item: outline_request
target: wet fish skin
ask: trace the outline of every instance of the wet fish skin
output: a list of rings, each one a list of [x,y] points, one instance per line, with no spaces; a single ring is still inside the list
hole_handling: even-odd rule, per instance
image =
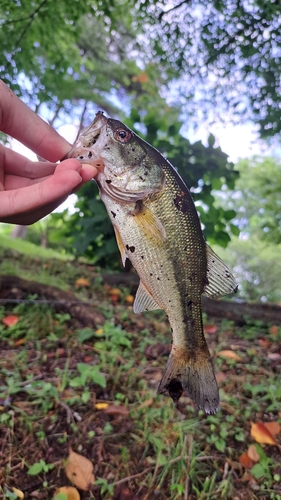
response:
[[[105,205],[114,228],[123,263],[129,257],[140,278],[140,285],[135,298],[134,311],[139,312],[145,310],[162,309],[166,312],[171,326],[173,339],[171,352],[158,389],[158,393],[169,392],[174,401],[178,400],[184,390],[188,393],[197,408],[202,409],[207,413],[217,413],[219,406],[219,393],[209,352],[203,332],[201,305],[202,292],[214,298],[237,290],[234,278],[223,263],[206,244],[202,232],[197,212],[190,192],[172,165],[154,148],[145,142],[119,121],[107,118],[100,112],[89,128],[81,135],[68,156],[74,156],[82,162],[94,163],[100,169],[97,178],[101,198]]]

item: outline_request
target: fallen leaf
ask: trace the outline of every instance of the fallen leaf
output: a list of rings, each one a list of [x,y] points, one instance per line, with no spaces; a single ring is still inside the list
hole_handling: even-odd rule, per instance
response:
[[[80,500],[80,495],[76,488],[69,486],[63,486],[65,487],[60,487],[60,488],[56,490],[53,500],[57,500],[59,494],[61,493],[65,495],[67,499],[68,500]]]
[[[260,458],[260,455],[259,455],[255,446],[256,445],[250,445],[248,451],[247,449],[247,453],[250,459],[255,463],[259,462]]]
[[[5,326],[10,327],[11,327],[17,324],[19,320],[19,317],[14,315],[9,315],[11,316],[7,316],[3,318],[2,317],[2,322]]]
[[[265,422],[264,424],[265,426],[269,431],[272,435],[273,436],[275,436],[279,434],[281,429],[281,427],[279,423],[277,422]]]
[[[262,338],[258,340],[258,342],[261,347],[265,347],[266,348],[270,347],[272,343],[269,340]]]
[[[24,499],[24,493],[20,490],[14,487],[12,488],[13,492],[17,495],[17,498],[21,500]]]
[[[204,324],[204,332],[210,334],[216,334],[218,330],[218,327],[215,325],[210,324],[206,324],[205,326]]]
[[[133,304],[134,300],[134,296],[132,295],[128,295],[125,297],[125,301],[129,304]]]
[[[139,409],[152,406],[154,402],[154,399],[152,398],[150,398],[146,400],[138,407]]]
[[[267,428],[262,422],[257,422],[259,423],[251,423],[251,435],[255,440],[257,442],[261,444],[265,444],[278,445],[278,444],[271,433]]]
[[[217,352],[217,356],[224,357],[229,359],[233,359],[238,361],[242,361],[244,360],[233,351],[229,350],[223,350],[218,353]]]
[[[170,354],[171,348],[171,344],[167,344],[158,343],[147,346],[144,353],[148,360],[149,359],[156,359],[160,357],[161,356],[166,356]]]
[[[20,339],[19,339],[15,341],[14,342],[14,346],[17,347],[18,347],[25,344],[27,341],[27,339],[26,338],[22,338]]]
[[[111,300],[114,304],[115,303],[119,301],[120,297],[120,295],[114,294],[112,294],[111,296],[110,294]]]
[[[227,379],[227,375],[223,372],[217,372],[215,375],[217,383],[219,383],[223,382]]]
[[[111,288],[108,292],[109,295],[116,295],[120,296],[122,293],[122,291],[118,288]]]
[[[269,353],[267,356],[268,359],[272,361],[279,361],[281,359],[281,355],[278,353]]]
[[[269,333],[272,335],[277,335],[279,331],[279,327],[275,325],[271,326],[269,329]]]
[[[118,405],[110,404],[112,405],[107,405],[107,408],[104,409],[104,413],[106,414],[115,415],[119,415],[126,416],[130,413],[129,412],[128,408],[122,405]]]
[[[87,278],[80,278],[75,281],[76,288],[77,287],[89,287],[90,285],[90,284]]]
[[[103,329],[100,328],[96,330],[95,333],[96,336],[102,336],[104,333]]]
[[[97,403],[96,402],[95,407],[98,410],[102,410],[106,409],[109,405],[109,403]]]
[[[84,360],[83,358],[84,363],[91,363],[94,359],[95,358],[91,355],[88,355],[84,356]]]
[[[238,459],[241,464],[247,469],[251,469],[253,467],[254,463],[254,462],[249,456],[247,452],[244,452]]]
[[[137,500],[140,498],[136,496],[135,496],[127,486],[123,484],[122,484],[118,486],[117,487],[114,492],[115,494],[114,498],[116,498],[116,500]]]
[[[75,486],[81,490],[88,491],[91,487],[95,479],[93,471],[93,466],[92,462],[85,457],[76,453],[70,448],[69,452],[69,456],[65,467],[65,471],[66,475],[70,481],[72,481]]]

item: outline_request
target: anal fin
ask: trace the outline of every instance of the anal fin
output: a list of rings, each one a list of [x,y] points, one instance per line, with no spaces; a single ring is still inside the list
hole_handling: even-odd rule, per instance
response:
[[[231,273],[228,268],[216,253],[211,249],[209,245],[206,245],[207,257],[207,283],[204,289],[203,294],[211,298],[218,298],[228,294],[232,294],[237,292],[238,286],[235,279]]]
[[[134,313],[139,313],[143,311],[155,310],[160,309],[159,306],[141,282],[140,283],[138,289],[136,293],[135,299],[133,307]]]

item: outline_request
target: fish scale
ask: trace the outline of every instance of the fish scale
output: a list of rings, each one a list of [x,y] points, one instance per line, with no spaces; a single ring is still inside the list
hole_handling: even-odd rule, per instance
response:
[[[158,388],[159,393],[168,392],[174,401],[178,400],[183,391],[187,392],[197,408],[202,409],[208,413],[215,413],[219,407],[219,394],[212,363],[203,331],[201,304],[202,293],[214,298],[237,290],[235,281],[229,270],[221,260],[206,244],[202,232],[199,218],[190,192],[172,165],[154,148],[140,138],[118,120],[108,119],[102,114],[98,113],[95,120],[78,139],[68,156],[77,158],[83,163],[93,163],[100,169],[97,178],[101,198],[105,205],[114,228],[123,263],[129,257],[140,278],[140,285],[137,292],[134,305],[134,312],[157,309],[164,309],[171,325],[173,339],[171,352]]]

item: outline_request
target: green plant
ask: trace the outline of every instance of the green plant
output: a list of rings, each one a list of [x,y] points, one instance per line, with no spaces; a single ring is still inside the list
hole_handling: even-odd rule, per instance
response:
[[[52,470],[53,470],[54,466],[52,463],[48,464],[43,460],[41,459],[40,461],[33,464],[34,465],[29,466],[27,473],[30,475],[37,475],[43,473],[41,472],[47,473]]]

